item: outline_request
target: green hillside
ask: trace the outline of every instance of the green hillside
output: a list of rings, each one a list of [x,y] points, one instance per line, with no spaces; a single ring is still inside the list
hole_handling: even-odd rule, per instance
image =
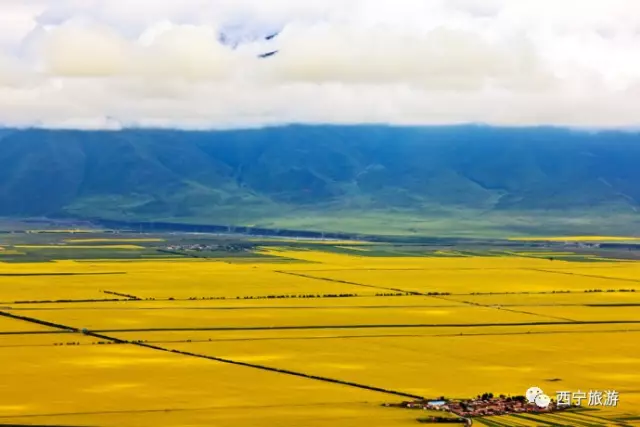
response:
[[[129,130],[114,132],[46,130],[3,130],[0,134],[0,217],[33,217],[38,216],[146,220],[400,234],[483,235],[570,233],[636,233],[640,228],[640,134],[626,132],[582,132],[549,128],[510,129],[485,127],[292,126],[250,130],[195,132],[160,130]]]

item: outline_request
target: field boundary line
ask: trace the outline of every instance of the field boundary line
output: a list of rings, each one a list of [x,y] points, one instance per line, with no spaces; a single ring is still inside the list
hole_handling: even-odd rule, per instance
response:
[[[386,328],[390,329],[399,328],[462,328],[485,327],[507,327],[530,326],[586,325],[626,324],[633,325],[640,324],[640,320],[582,321],[572,321],[574,322],[562,321],[513,322],[507,323],[483,323],[461,324],[371,324],[349,325],[319,325],[297,326],[265,326],[231,327],[184,327],[117,329],[95,329],[94,332],[99,333],[121,333],[144,332],[172,332],[205,331],[266,331],[289,330],[321,330],[344,329],[367,329]]]
[[[113,295],[126,298],[130,300],[136,300],[141,301],[144,299],[133,295],[122,293],[106,290],[102,290],[102,292],[108,295]]]
[[[93,310],[117,311],[122,310],[127,311],[150,310],[154,311],[159,310],[190,310],[233,311],[256,310],[321,310],[344,309],[360,309],[364,310],[387,309],[427,308],[446,308],[457,307],[459,305],[447,304],[441,305],[368,305],[312,306],[249,306],[227,307],[218,306],[190,307],[179,306],[145,307],[83,307],[79,308],[51,307],[38,308],[28,307],[12,307],[11,311],[52,311],[75,310]],[[579,307],[584,305],[575,305]]]
[[[360,309],[364,310],[387,309],[435,308],[451,308],[460,307],[459,304],[452,304],[430,305],[345,305],[333,306],[329,305],[325,306],[320,305],[312,306],[239,306],[235,307],[209,306],[190,307],[186,306],[137,307],[68,307],[12,307],[11,311],[57,311],[72,310],[111,311],[133,311],[148,310],[152,311],[173,310],[192,310],[215,311],[276,310],[321,310],[344,309]],[[501,307],[538,307],[542,308],[553,307],[580,307],[605,308],[628,307],[640,307],[640,301],[639,303],[599,304],[572,304],[568,303],[564,304],[500,304]],[[116,300],[119,301],[131,301],[129,300]]]
[[[20,320],[45,326],[66,331],[67,332],[79,332],[79,329],[68,326],[46,321],[26,316],[23,316],[10,313],[4,311],[0,311],[0,317],[4,317],[13,319]],[[52,333],[53,332],[47,331],[42,332]]]
[[[386,334],[364,335],[340,335],[318,336],[274,337],[237,338],[195,339],[161,340],[141,340],[145,343],[157,344],[196,343],[239,342],[280,341],[305,341],[322,340],[345,339],[398,338],[422,338],[426,337],[435,338],[464,338],[490,336],[535,335],[587,334],[601,334],[624,333],[640,332],[640,329],[604,329],[602,330],[589,330],[571,331],[567,330],[512,332],[480,333],[458,333],[436,334]],[[0,348],[50,347],[62,346],[66,343],[47,343],[45,344],[16,344],[0,345]],[[82,346],[95,345],[96,342],[76,344]],[[55,333],[65,333],[61,331],[55,331]]]
[[[268,295],[249,296],[219,297],[195,297],[173,298],[168,297],[162,298],[141,298],[137,299],[127,298],[121,298],[50,300],[34,300],[0,301],[0,305],[22,305],[90,303],[97,302],[101,303],[114,302],[136,302],[143,301],[147,303],[208,301],[234,301],[243,300],[250,301],[273,300],[302,299],[367,298],[394,298],[420,296],[434,297],[443,296],[453,297],[478,296],[482,297],[524,295],[522,296],[539,295],[565,295],[570,294],[577,295],[590,294],[590,291],[526,292],[483,292],[461,293],[448,293],[444,295],[433,295],[411,291],[397,290],[401,295],[366,295],[355,294],[347,296],[316,296],[307,298],[296,294],[272,297]],[[548,304],[499,304],[503,307],[533,306],[593,306],[593,304]],[[634,293],[636,290],[607,290],[606,293]],[[359,284],[355,282],[344,282],[352,285],[369,287],[374,285]],[[320,280],[329,279],[310,276],[300,276],[307,278]],[[281,274],[293,274],[283,272]],[[381,288],[387,290],[392,290],[387,288]]]

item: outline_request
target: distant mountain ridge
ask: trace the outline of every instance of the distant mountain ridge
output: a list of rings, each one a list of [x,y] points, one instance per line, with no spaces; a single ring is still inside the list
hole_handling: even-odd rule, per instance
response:
[[[241,225],[287,225],[280,218],[332,216],[334,230],[342,217],[346,228],[358,227],[357,216],[375,213],[384,216],[400,215],[418,220],[466,215],[471,222],[475,215],[498,218],[519,215],[563,218],[571,215],[582,218],[615,216],[636,219],[640,210],[640,134],[629,132],[583,132],[552,128],[498,128],[479,126],[423,127],[357,126],[306,126],[299,125],[259,129],[199,132],[164,130],[83,131],[30,129],[24,130],[6,129],[0,131],[0,217],[67,216],[138,220],[160,220]]]

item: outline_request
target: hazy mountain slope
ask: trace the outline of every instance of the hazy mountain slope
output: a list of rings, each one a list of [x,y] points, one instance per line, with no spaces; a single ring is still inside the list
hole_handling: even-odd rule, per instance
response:
[[[353,216],[362,213],[400,211],[425,219],[446,212],[522,213],[564,216],[569,212],[590,216],[610,212],[633,215],[640,206],[640,135],[632,133],[614,132],[589,133],[555,129],[503,129],[473,126],[425,128],[370,126],[294,126],[253,130],[202,132],[131,130],[116,132],[30,130],[3,130],[0,134],[0,216],[68,215],[136,219],[169,219],[212,223],[255,222],[267,217],[291,216],[291,212]]]

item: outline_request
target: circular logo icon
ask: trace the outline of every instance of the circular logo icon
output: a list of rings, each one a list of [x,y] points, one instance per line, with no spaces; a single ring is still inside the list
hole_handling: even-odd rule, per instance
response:
[[[531,387],[526,391],[525,396],[527,399],[529,403],[534,403],[536,399],[538,396],[543,394],[543,390],[538,387]]]
[[[550,397],[547,395],[543,394],[539,394],[535,399],[535,403],[538,407],[542,408],[546,408],[550,405],[551,401]]]

